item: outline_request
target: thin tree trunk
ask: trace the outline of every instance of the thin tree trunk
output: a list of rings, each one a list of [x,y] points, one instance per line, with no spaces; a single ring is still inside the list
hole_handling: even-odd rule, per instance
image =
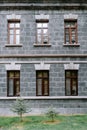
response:
[[[54,122],[54,118],[52,114],[52,122]]]
[[[20,119],[22,123],[23,120],[22,113],[20,113]]]

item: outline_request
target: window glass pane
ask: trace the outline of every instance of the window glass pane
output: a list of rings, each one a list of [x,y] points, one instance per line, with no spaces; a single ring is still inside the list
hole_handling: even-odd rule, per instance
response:
[[[66,35],[65,39],[66,37],[66,44],[69,44],[69,35]]]
[[[65,22],[65,26],[68,27],[70,27],[70,22]]]
[[[13,72],[9,72],[9,76],[8,74],[9,78],[13,78],[14,77],[14,73]]]
[[[47,23],[43,23],[43,28],[47,28],[48,26],[48,24]]]
[[[44,94],[45,96],[48,95],[48,80],[44,79]]]
[[[69,35],[69,29],[67,29],[69,28],[65,29],[65,33]]]
[[[40,43],[41,43],[41,35],[38,35],[37,38],[37,42]]]
[[[38,29],[37,32],[39,34],[41,34],[41,29]]]
[[[14,30],[10,30],[10,34],[14,34]]]
[[[20,26],[20,23],[16,23],[15,26],[17,28],[21,27]]]
[[[75,36],[72,35],[71,40],[72,44],[75,44],[76,43]]]
[[[73,73],[72,71],[72,77],[77,77],[77,74],[75,70]]]
[[[42,79],[38,79],[37,82],[37,95],[42,95]]]
[[[72,95],[76,95],[77,94],[76,91],[76,80],[74,79],[72,79]]]
[[[70,79],[66,79],[66,95],[69,96],[71,95],[71,88],[70,83]]]
[[[15,91],[15,95],[18,96],[20,95],[20,84],[19,80],[16,80],[15,83],[15,88],[16,86]]]
[[[43,77],[47,78],[48,77],[48,73],[47,72],[43,72]]]
[[[71,27],[75,27],[75,22],[73,21],[74,22],[70,22]]]
[[[76,21],[70,21],[68,22],[69,21],[65,22],[65,26],[68,27],[75,27]]]
[[[14,28],[15,26],[14,27],[15,24],[14,23],[10,23],[9,26],[10,28]]]
[[[20,30],[16,30],[16,34],[20,34]]]
[[[10,35],[10,44],[14,44],[14,35]]]
[[[42,72],[38,72],[38,76],[37,74],[38,78],[42,77]]]
[[[42,23],[37,23],[37,28],[41,28],[42,27]]]
[[[20,73],[19,72],[15,72],[15,77],[20,77]]]
[[[48,37],[49,36],[45,35],[44,35],[43,39],[44,37],[44,42],[48,42]]]
[[[77,29],[73,29],[71,30],[72,34],[75,34],[75,30]]]
[[[66,77],[70,77],[71,74],[70,71],[66,71]]]
[[[13,92],[14,92],[13,87],[13,79],[9,79],[8,85],[9,83],[9,89],[7,90],[9,90],[8,94],[9,96],[13,96],[14,95]]]
[[[47,28],[46,30],[45,28],[43,31],[44,34],[47,34],[48,32]]]
[[[20,42],[20,35],[16,35],[16,44],[19,44]]]

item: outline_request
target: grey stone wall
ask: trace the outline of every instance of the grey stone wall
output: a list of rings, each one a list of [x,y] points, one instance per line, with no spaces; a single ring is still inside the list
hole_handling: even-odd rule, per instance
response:
[[[72,11],[58,10],[19,10],[21,11],[15,10],[1,10],[0,13],[0,55],[29,55],[33,54],[38,55],[36,54],[42,55],[47,54],[47,55],[51,54],[52,55],[61,54],[65,55],[67,54],[71,55],[76,54],[87,54],[87,10],[80,11],[70,10]],[[0,58],[0,62],[11,62],[16,61],[16,63],[20,61],[23,62],[19,64],[21,64],[20,75],[20,95],[24,97],[36,97],[36,99],[27,99],[29,103],[29,106],[31,106],[32,110],[31,114],[40,114],[45,112],[49,106],[53,105],[56,110],[60,113],[64,113],[62,114],[69,113],[87,113],[87,98],[83,99],[79,98],[65,98],[61,99],[61,96],[65,96],[65,76],[64,63],[58,64],[60,63],[53,63],[55,64],[50,63],[49,78],[49,99],[37,99],[36,94],[36,75],[35,64],[23,63],[25,61],[33,62],[34,61],[39,62],[43,61],[47,62],[52,61],[62,61],[60,62],[69,61],[87,61],[87,58],[73,57],[59,58],[53,57],[55,58],[46,58],[48,57],[40,58],[9,58],[2,57],[4,58]],[[72,14],[78,15],[78,40],[79,46],[64,46],[64,15],[67,14]],[[49,39],[50,37],[49,43],[52,45],[48,47],[35,47],[34,45],[36,42],[36,28],[35,15],[39,15],[40,14],[45,14],[49,15]],[[21,42],[22,46],[16,46],[14,47],[10,46],[6,46],[8,42],[7,31],[7,15],[11,15],[12,14],[21,15]],[[14,101],[14,99],[9,99],[7,96],[7,72],[5,66],[6,63],[2,64],[0,64],[0,115],[13,114],[10,110],[10,106]],[[78,96],[76,97],[83,96],[87,96],[87,63],[83,63],[83,64],[79,63],[80,67],[78,71]],[[52,99],[52,96],[59,97],[56,99]]]
[[[86,44],[87,38],[86,33],[87,35],[87,28],[86,24],[87,18],[87,11],[72,11],[74,12],[70,11],[39,11],[35,10],[37,11],[5,11],[1,11],[0,14],[0,21],[1,19],[0,26],[0,31],[1,29],[0,38],[0,54],[86,54],[87,52],[87,48]],[[81,45],[77,47],[71,47],[63,46],[64,42],[64,14],[68,14],[70,13],[74,14],[78,15],[78,43]],[[21,16],[21,20],[20,18],[21,24],[21,41],[22,47],[8,47],[4,46],[8,43],[7,32],[7,20],[6,16],[15,13],[16,15],[20,14]],[[35,48],[34,43],[36,43],[36,28],[35,15],[39,15],[40,14],[45,14],[49,15],[49,43],[52,45],[49,47],[36,47]]]
[[[32,110],[29,114],[44,114],[52,104],[56,111],[57,111],[61,114],[67,114],[65,113],[72,114],[87,113],[87,98],[82,98],[79,96],[87,96],[87,81],[86,77],[87,73],[86,68],[87,68],[87,64],[80,64],[80,67],[78,73],[78,96],[71,98],[66,98],[65,93],[65,75],[64,64],[51,64],[50,70],[49,73],[49,88],[50,94],[48,98],[49,99],[38,99],[36,96],[36,77],[36,73],[34,64],[21,64],[20,77],[20,91],[21,97],[27,97],[31,99],[27,99]],[[7,96],[7,73],[5,69],[5,64],[1,65],[0,63],[0,76],[1,74],[0,83],[0,115],[13,115],[15,114],[10,111],[10,106],[15,100],[15,98],[11,99],[10,100]],[[59,59],[55,59],[56,62]],[[51,60],[53,59],[48,59]],[[80,97],[79,99],[77,98]],[[39,60],[41,60],[40,58]],[[44,60],[46,60],[45,58]],[[35,100],[35,96],[36,98]],[[52,98],[53,96],[53,100]],[[55,100],[54,98],[55,96]],[[34,97],[34,100],[33,98]],[[61,98],[62,97],[64,98]]]
[[[49,96],[65,96],[65,75],[64,64],[51,64],[51,66],[49,72]],[[36,96],[36,72],[34,64],[23,64],[21,65],[20,76],[20,92],[21,96]],[[87,75],[86,77],[87,73],[86,68],[87,68],[87,64],[80,64],[80,67],[78,71],[78,96],[87,96]],[[5,64],[1,65],[0,63],[0,78],[1,76],[0,81],[0,97],[6,97],[7,95],[7,72],[5,66]]]
[[[48,99],[49,100],[45,99],[44,100],[42,99],[35,99],[31,100],[27,100],[29,107],[28,107],[30,111],[31,108],[31,111],[25,115],[30,115],[30,114],[34,115],[41,114],[45,114],[48,110],[49,108],[53,106],[53,107],[56,111],[57,112],[60,114],[83,114],[87,113],[87,100],[83,99],[67,99],[69,100],[65,99],[54,99],[56,100],[52,99],[54,100],[50,99],[52,100]],[[14,113],[11,111],[11,107],[12,105],[15,101],[14,99],[12,100],[8,99],[10,100],[6,99],[8,100],[4,99],[6,100],[0,100],[0,114],[1,116],[16,115],[16,113]]]

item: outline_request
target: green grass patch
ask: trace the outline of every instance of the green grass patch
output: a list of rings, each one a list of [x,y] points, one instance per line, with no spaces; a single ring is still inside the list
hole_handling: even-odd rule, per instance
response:
[[[55,120],[56,121],[52,122],[45,116],[33,116],[23,117],[23,122],[20,122],[20,118],[18,117],[0,117],[0,130],[63,130],[61,129],[66,130],[86,130],[87,128],[87,115],[78,115],[66,116],[58,115]]]

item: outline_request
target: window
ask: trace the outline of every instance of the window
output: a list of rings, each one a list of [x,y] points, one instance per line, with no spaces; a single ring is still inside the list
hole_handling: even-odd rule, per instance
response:
[[[39,96],[48,96],[49,94],[49,71],[36,71],[36,95]]]
[[[48,35],[48,20],[44,21],[46,20],[42,21],[36,21],[37,27],[37,38],[36,36],[37,40],[37,44],[42,45],[48,44],[49,40]]]
[[[65,44],[68,45],[73,45],[77,44],[77,20],[66,20],[64,21],[65,35]]]
[[[65,92],[66,96],[74,96],[78,95],[78,76],[77,78],[78,74],[78,71],[76,70],[66,70],[65,73]]]
[[[20,72],[18,71],[8,71],[7,74],[7,85],[8,91],[7,92],[7,96],[20,96]]]
[[[18,44],[20,44],[20,21],[8,21],[8,43],[13,45]]]

